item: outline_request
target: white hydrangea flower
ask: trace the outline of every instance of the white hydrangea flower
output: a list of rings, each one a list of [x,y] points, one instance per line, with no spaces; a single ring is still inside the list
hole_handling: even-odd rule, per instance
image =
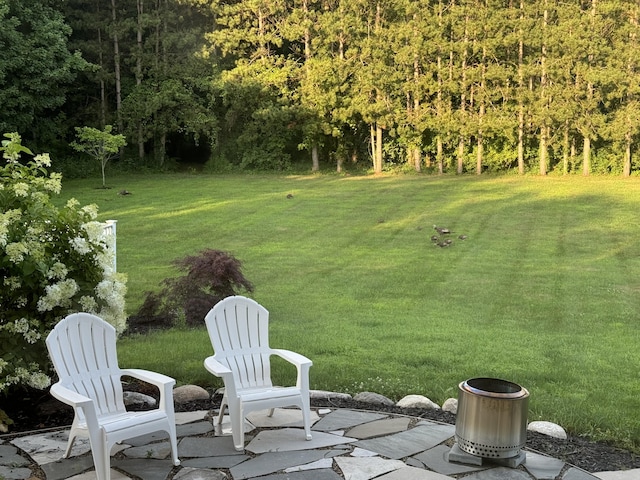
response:
[[[14,321],[14,331],[18,333],[22,333],[23,334],[29,331],[30,327],[29,321],[25,318],[23,317]]]
[[[48,195],[46,193],[37,191],[39,192],[34,192],[31,196],[32,199],[34,203],[42,203],[40,204],[46,203],[49,199]]]
[[[34,156],[34,161],[37,166],[42,167],[42,166],[47,167],[51,166],[51,162],[49,153],[41,153],[43,154],[38,154]]]
[[[38,373],[33,373],[28,376],[26,380],[28,384],[32,387],[41,390],[43,390],[51,385],[51,381],[50,377],[45,374],[41,372],[36,372]]]
[[[49,179],[45,182],[44,187],[47,190],[55,194],[59,194],[61,192],[62,184],[62,175],[59,173],[52,173]]]
[[[14,290],[19,289],[22,283],[20,277],[13,276],[11,277],[5,277],[3,283],[10,290]]]
[[[92,313],[96,311],[97,307],[97,303],[95,299],[93,297],[89,296],[82,296],[79,301],[81,307],[83,311],[90,313]]]
[[[74,209],[80,205],[79,201],[77,199],[73,198],[72,198],[67,201],[66,206],[67,208]]]
[[[29,344],[33,344],[37,342],[37,341],[41,339],[41,335],[38,331],[34,330],[30,330],[23,335],[25,339]]]
[[[52,279],[63,279],[67,277],[68,271],[67,267],[63,263],[59,262],[55,262],[50,268],[47,274],[47,278]]]
[[[48,311],[51,310],[57,306],[68,306],[70,303],[70,299],[75,295],[79,288],[75,280],[71,279],[66,279],[45,288],[45,295],[38,300],[37,307],[40,312]]]
[[[92,221],[86,223],[82,225],[83,230],[86,232],[89,239],[92,243],[96,244],[103,240],[104,234],[104,225],[101,223],[96,221]]]
[[[23,182],[18,182],[13,185],[13,189],[16,196],[21,197],[27,197],[29,193],[29,186],[27,183]]]
[[[89,244],[85,238],[80,237],[76,237],[71,240],[71,245],[75,251],[82,255],[90,253],[91,249]]]
[[[24,243],[20,242],[15,242],[9,243],[5,246],[5,251],[10,261],[17,264],[23,262],[24,258],[28,253],[27,247]]]
[[[90,204],[81,208],[81,212],[88,214],[91,219],[94,220],[97,218],[98,214],[98,208],[96,204]]]

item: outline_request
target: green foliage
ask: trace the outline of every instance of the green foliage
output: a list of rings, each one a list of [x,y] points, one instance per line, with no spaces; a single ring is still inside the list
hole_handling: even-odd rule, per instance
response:
[[[136,317],[136,321],[154,326],[169,325],[178,325],[182,318],[189,326],[201,326],[205,316],[210,309],[223,298],[236,294],[242,290],[249,292],[253,291],[253,286],[244,276],[241,271],[241,262],[231,255],[220,250],[206,249],[198,254],[184,257],[173,262],[178,269],[187,273],[183,276],[175,278],[168,278],[162,281],[163,289],[158,293],[148,292],[144,302]]]
[[[69,144],[76,150],[87,154],[99,162],[101,167],[103,188],[106,187],[105,170],[107,162],[117,154],[126,144],[126,140],[123,134],[112,134],[113,126],[107,125],[102,131],[92,127],[76,127],[77,141]]]
[[[55,119],[57,111],[64,103],[70,88],[78,73],[89,66],[78,53],[70,53],[67,44],[71,31],[57,7],[57,2],[46,1],[10,0],[0,2],[0,46],[0,106],[0,132],[13,131],[28,132],[42,141],[44,137],[50,140],[61,133],[52,129],[62,126]]]
[[[102,224],[96,221],[97,208],[94,204],[82,207],[72,198],[61,209],[55,206],[50,197],[61,192],[61,174],[46,172],[50,162],[48,154],[35,155],[32,160],[21,163],[22,156],[32,156],[30,150],[22,145],[20,135],[7,133],[1,147],[6,164],[0,167],[0,276],[2,280],[0,291],[0,394],[22,385],[42,389],[49,385],[49,362],[44,341],[47,334],[60,319],[72,312],[85,311],[98,314],[122,332],[125,325],[124,297],[126,277],[113,271],[113,250],[109,248],[111,239],[104,236]]]

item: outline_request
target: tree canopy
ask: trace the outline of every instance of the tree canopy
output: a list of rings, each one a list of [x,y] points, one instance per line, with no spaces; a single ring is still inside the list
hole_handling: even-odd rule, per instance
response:
[[[639,6],[636,0],[289,0],[138,0],[134,3],[116,0],[66,1],[64,17],[73,30],[69,45],[95,66],[77,80],[74,94],[60,110],[69,126],[88,125],[101,129],[111,123],[138,152],[127,152],[135,164],[164,166],[167,157],[185,156],[178,147],[184,144],[208,146],[213,165],[241,168],[284,169],[301,160],[315,170],[323,163],[339,170],[354,163],[378,172],[391,167],[456,173],[512,170],[519,173],[608,173],[629,175],[640,167],[635,155],[640,135],[638,95],[640,87]],[[20,73],[28,84],[20,93],[38,90],[38,82],[27,75],[25,50],[10,59],[23,62]],[[14,108],[28,129],[30,110],[25,99]],[[2,36],[26,34],[13,21]],[[63,37],[69,29],[63,22],[56,31]],[[52,98],[47,105],[61,105]]]

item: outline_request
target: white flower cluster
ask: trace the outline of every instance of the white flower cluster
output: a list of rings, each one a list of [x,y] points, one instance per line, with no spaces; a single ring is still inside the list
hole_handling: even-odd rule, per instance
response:
[[[0,391],[4,390],[10,386],[16,384],[25,383],[30,386],[37,389],[46,389],[51,383],[50,377],[41,371],[37,364],[33,363],[29,365],[29,368],[21,367],[15,368],[11,374],[3,375],[4,371],[9,364],[1,358],[0,361],[0,384]]]
[[[42,312],[49,311],[58,306],[68,308],[72,306],[72,297],[78,292],[78,285],[74,279],[66,279],[45,287],[45,295],[39,299],[37,305],[38,311]]]
[[[13,385],[24,384],[37,388],[45,388],[51,383],[46,371],[49,360],[45,357],[35,359],[20,352],[44,350],[27,347],[43,342],[48,330],[63,317],[73,312],[84,311],[98,315],[113,325],[120,334],[126,327],[125,295],[126,291],[126,276],[115,272],[115,251],[114,238],[104,234],[104,225],[96,221],[99,212],[96,205],[81,206],[77,200],[71,198],[61,212],[50,200],[50,194],[61,192],[61,176],[56,173],[47,174],[42,170],[51,164],[48,154],[35,155],[27,164],[20,163],[20,154],[31,152],[20,144],[20,135],[12,134],[0,144],[0,150],[7,161],[5,166],[0,165],[0,193],[0,259],[3,263],[3,278],[0,284],[0,301],[3,307],[3,316],[0,320],[0,340],[6,348],[0,359],[0,394]]]
[[[30,321],[26,318],[23,317],[13,322],[9,322],[0,326],[0,328],[12,333],[21,334],[29,344],[35,344],[41,337],[39,330],[32,328],[41,326],[37,320]]]

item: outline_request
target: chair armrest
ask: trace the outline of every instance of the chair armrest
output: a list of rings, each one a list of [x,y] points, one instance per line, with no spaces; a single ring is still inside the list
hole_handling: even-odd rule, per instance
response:
[[[289,350],[281,349],[272,349],[272,353],[297,366],[307,366],[309,367],[313,365],[312,361],[308,358],[298,353]]]
[[[53,397],[62,402],[75,408],[85,408],[93,405],[93,400],[87,397],[65,387],[58,382],[51,386],[50,392]]]
[[[96,435],[99,430],[99,426],[97,413],[94,401],[90,398],[80,394],[73,390],[69,389],[58,382],[51,386],[50,392],[53,397],[66,404],[72,406],[76,410],[80,409],[84,417],[90,436]],[[95,441],[92,437],[92,442]]]
[[[163,374],[155,372],[142,369],[122,369],[121,372],[122,375],[127,375],[132,377],[146,382],[161,388],[167,385],[175,385],[176,381],[172,378]]]
[[[207,370],[214,375],[219,377],[223,377],[223,378],[227,376],[232,375],[232,371],[227,367],[215,359],[214,356],[208,356],[204,361],[204,365]]]
[[[301,354],[287,350],[281,349],[271,349],[271,352],[292,364],[295,365],[297,372],[297,378],[296,385],[303,393],[308,394],[309,390],[309,372],[310,368],[313,364],[311,360]]]
[[[160,394],[159,405],[159,409],[167,412],[170,421],[174,422],[173,414],[174,410],[173,391],[173,386],[176,384],[175,379],[160,373],[155,372],[142,369],[123,369],[119,372],[123,375],[127,375],[150,384],[155,385],[158,389]]]

